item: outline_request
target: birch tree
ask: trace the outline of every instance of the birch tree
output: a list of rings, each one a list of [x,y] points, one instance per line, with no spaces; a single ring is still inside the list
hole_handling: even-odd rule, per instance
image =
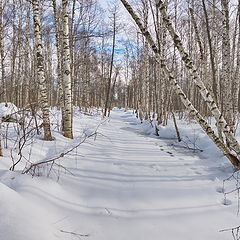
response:
[[[141,101],[141,105],[142,105],[140,110],[141,110],[145,113],[144,116],[145,120],[150,119],[150,109],[149,98],[150,100],[149,93],[149,80],[150,82],[149,75],[149,48],[148,43],[144,38],[143,41],[143,64],[142,68],[143,70],[142,89],[143,92]],[[141,0],[142,8],[143,19],[143,23],[145,28],[148,28],[149,22],[149,5],[148,0]]]
[[[44,69],[44,65],[43,48],[41,36],[41,24],[40,17],[39,0],[34,0],[32,1],[33,11],[34,27],[35,39],[35,45],[36,57],[37,77],[39,85],[40,93],[40,103],[43,114],[43,122],[44,136],[44,140],[53,140],[53,139],[50,128],[49,109],[49,107],[47,95],[47,87]]]
[[[61,25],[59,21],[57,7],[56,0],[52,0],[53,8],[54,19],[55,33],[56,42],[57,58],[57,76],[58,90],[58,94],[56,103],[59,105],[60,105],[62,114],[62,123],[61,128],[62,126],[62,131],[64,131],[64,127],[63,123],[64,123],[63,119],[65,118],[64,115],[64,95],[63,82],[62,63],[62,55],[61,38],[62,34],[60,32],[60,27]]]
[[[216,102],[219,107],[219,96],[218,85],[216,73],[215,60],[215,58],[213,50],[212,37],[210,31],[209,20],[206,6],[205,1],[206,0],[202,0],[202,2],[204,14],[206,25],[207,38],[209,47],[210,60],[211,66],[213,87],[213,91],[215,99]]]
[[[200,93],[207,105],[210,111],[213,115],[216,120],[218,128],[219,126],[220,130],[222,130],[226,137],[227,141],[232,149],[236,152],[239,157],[240,157],[240,146],[238,142],[234,136],[229,126],[210,93],[207,89],[204,84],[200,78],[197,68],[194,64],[189,55],[185,50],[182,43],[181,39],[175,31],[173,27],[169,17],[167,13],[166,8],[162,0],[156,0],[156,3],[162,15],[164,23],[170,34],[174,43],[178,50],[184,63],[190,74]]]
[[[5,68],[5,60],[4,43],[4,30],[3,15],[4,5],[3,0],[0,0],[0,47],[1,65],[1,77],[3,88],[3,97],[5,102],[7,102],[7,89],[6,85]]]
[[[238,27],[237,53],[236,60],[236,68],[233,77],[233,95],[232,93],[233,101],[233,125],[236,132],[236,124],[238,113],[239,92],[240,80],[239,81],[240,73],[240,27]],[[240,0],[238,0],[238,26],[240,26]]]
[[[72,121],[72,86],[71,75],[70,56],[69,35],[69,13],[68,0],[62,0],[62,4],[63,24],[63,55],[63,75],[64,97],[64,116],[63,123],[64,127],[63,132],[64,132],[64,136],[68,138],[73,138]]]
[[[148,30],[144,27],[141,21],[132,8],[128,3],[126,0],[121,0],[121,1],[132,17],[134,21],[135,21],[142,33],[146,38],[152,48],[152,49],[156,55],[158,61],[160,61],[161,65],[161,66],[168,77],[169,80],[174,88],[175,92],[180,98],[182,102],[186,108],[194,117],[202,128],[210,138],[223,153],[230,161],[233,165],[234,167],[239,169],[240,167],[240,163],[237,157],[232,154],[230,150],[219,138],[214,132],[214,131],[211,127],[201,115],[195,108],[189,100],[179,85],[171,72],[168,68],[164,59],[161,59],[161,57],[160,52],[151,35]]]
[[[117,22],[115,21],[117,21],[116,17],[117,19],[116,13],[117,15],[117,6],[114,6],[113,10],[112,11],[112,22],[113,28],[112,45],[112,49],[111,58],[109,74],[108,79],[106,95],[106,98],[104,112],[103,117],[107,116],[107,111],[109,111],[109,112],[108,116],[110,113],[110,102],[111,86],[113,70],[114,59],[116,43],[116,37],[117,25],[116,27]]]
[[[229,21],[229,8],[228,4],[229,0],[221,0],[222,11],[223,19],[222,23],[223,27],[222,34],[222,72],[221,76],[222,88],[222,93],[224,97],[224,99],[222,99],[222,103],[223,115],[225,118],[231,129],[232,132],[233,130],[233,115],[232,96],[231,85],[232,87],[231,80],[231,57],[230,50]]]

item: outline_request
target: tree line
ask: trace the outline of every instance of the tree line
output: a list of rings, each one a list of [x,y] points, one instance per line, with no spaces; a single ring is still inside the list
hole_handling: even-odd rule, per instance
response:
[[[62,113],[62,132],[65,137],[73,138],[72,124],[73,106],[78,106],[87,113],[94,107],[103,108],[103,116],[109,116],[111,108],[115,106],[135,109],[136,115],[142,120],[155,120],[156,135],[160,124],[166,125],[170,114],[178,114],[180,119],[187,110],[189,118],[194,118],[211,139],[236,168],[239,168],[240,146],[235,136],[239,118],[239,112],[240,18],[240,1],[220,0],[201,1],[187,0],[170,0],[166,1],[156,0],[124,0],[114,1],[109,7],[106,18],[97,0],[30,0],[0,0],[0,28],[1,86],[0,101],[11,102],[22,108],[30,105],[42,109],[44,140],[52,140],[49,115],[49,107],[58,106]],[[134,23],[124,25],[122,11],[128,12]],[[124,35],[121,45],[124,54],[120,58],[116,56],[119,38]],[[216,123],[216,130],[209,124],[208,117],[213,118]]]

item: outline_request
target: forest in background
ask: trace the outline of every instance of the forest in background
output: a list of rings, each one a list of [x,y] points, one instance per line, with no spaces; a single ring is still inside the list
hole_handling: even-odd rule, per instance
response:
[[[230,233],[234,239],[239,239],[240,182],[239,178],[240,160],[239,127],[240,113],[240,0],[112,0],[107,1],[101,0],[0,0],[0,206],[0,239],[12,240],[45,239],[135,239],[157,239],[162,236],[166,239],[199,239],[228,239]]]
[[[178,115],[180,119],[188,112],[188,117],[195,119],[206,133],[236,168],[239,168],[240,145],[234,136],[239,119],[238,115],[239,111],[240,17],[240,1],[221,0],[207,1],[169,1],[151,0],[111,2],[105,12],[100,6],[100,2],[93,0],[88,1],[66,0],[61,2],[56,0],[8,1],[0,0],[0,21],[1,91],[1,102],[10,102],[21,108],[31,108],[34,115],[40,107],[42,111],[42,126],[45,140],[53,140],[50,127],[49,106],[58,106],[62,112],[62,130],[64,137],[73,138],[72,127],[72,107],[77,106],[89,113],[93,107],[103,108],[103,116],[109,116],[111,108],[115,106],[134,109],[141,120],[155,120],[156,135],[158,135],[158,124],[166,125],[170,116]],[[217,127],[217,133],[213,130],[208,121],[208,117],[214,117]]]

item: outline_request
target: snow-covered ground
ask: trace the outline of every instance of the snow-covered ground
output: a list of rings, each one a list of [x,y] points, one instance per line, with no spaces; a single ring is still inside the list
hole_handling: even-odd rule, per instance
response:
[[[141,124],[131,112],[115,109],[112,113],[109,121],[102,121],[99,115],[89,116],[77,113],[74,120],[75,134],[75,140],[68,140],[54,130],[55,142],[45,142],[40,139],[36,139],[26,146],[25,154],[30,161],[37,161],[50,158],[68,150],[79,142],[83,132],[90,134],[97,128],[98,124],[102,122],[97,131],[97,136],[89,138],[82,144],[68,155],[57,162],[67,168],[54,166],[47,178],[49,167],[39,170],[42,177],[20,174],[26,163],[22,161],[15,172],[7,171],[11,165],[11,157],[0,158],[0,240],[63,240],[78,239],[101,240],[174,240],[223,240],[231,239],[231,232],[219,232],[220,230],[236,226],[240,224],[237,214],[237,197],[235,193],[229,195],[225,201],[222,191],[222,180],[231,175],[232,168],[228,162],[199,128],[196,124],[183,121],[178,122],[184,142],[179,145],[175,138],[175,132],[173,126],[161,127],[159,138],[153,135],[154,130],[148,122]]]

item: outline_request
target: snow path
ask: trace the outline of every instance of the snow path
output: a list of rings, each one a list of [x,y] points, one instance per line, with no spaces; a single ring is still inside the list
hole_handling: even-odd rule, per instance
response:
[[[32,204],[32,214],[38,216],[43,226],[36,233],[41,240],[70,239],[77,239],[78,236],[61,231],[89,234],[88,238],[83,236],[79,239],[102,240],[157,240],[161,239],[168,240],[176,239],[181,240],[230,239],[230,235],[226,233],[219,233],[219,230],[237,224],[235,206],[225,206],[221,204],[222,195],[216,192],[219,182],[215,181],[216,171],[206,166],[198,156],[188,151],[178,151],[168,146],[167,141],[144,135],[136,127],[136,120],[130,112],[116,111],[112,112],[111,121],[100,127],[96,141],[90,139],[79,148],[77,152],[83,156],[73,156],[66,165],[73,175],[61,174],[59,182],[55,182],[49,179],[41,178],[35,178],[31,179],[27,176],[17,176],[13,183],[7,185],[28,201],[27,208]],[[39,238],[26,234],[23,239],[11,232],[9,237],[2,238],[0,233],[0,240],[29,240]],[[43,234],[44,225],[52,229],[51,237]],[[3,221],[0,220],[0,232]]]

